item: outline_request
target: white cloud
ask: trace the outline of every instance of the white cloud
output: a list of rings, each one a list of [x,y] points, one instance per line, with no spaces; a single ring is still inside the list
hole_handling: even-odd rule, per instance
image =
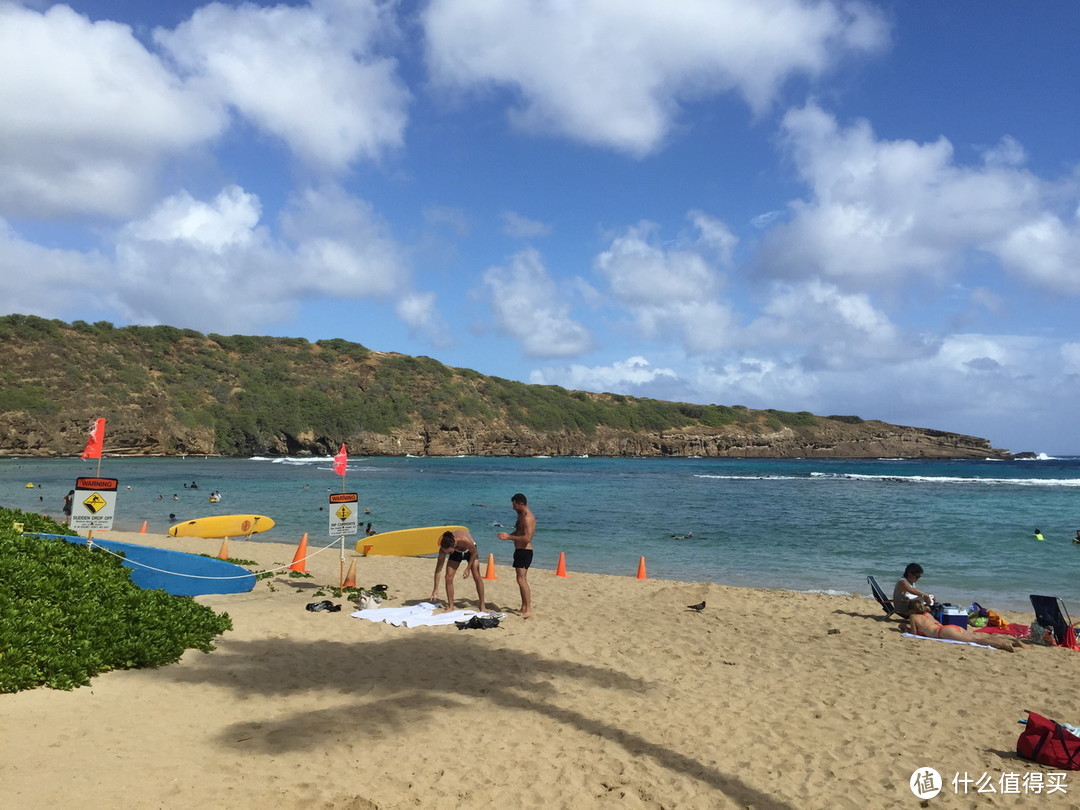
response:
[[[162,201],[148,216],[123,228],[116,237],[116,258],[108,287],[110,305],[128,320],[139,323],[166,323],[209,331],[253,332],[288,318],[306,300],[331,296],[339,300],[409,296],[409,271],[401,250],[368,204],[336,188],[310,189],[295,196],[282,218],[281,229],[284,239],[275,238],[262,220],[260,200],[254,195],[234,186],[222,190],[212,201],[200,201],[183,192]],[[404,319],[420,317],[419,299],[398,311]]]
[[[42,317],[56,317],[73,311],[76,319],[85,319],[88,311],[97,310],[103,294],[107,292],[110,281],[108,263],[97,253],[85,254],[77,251],[50,249],[23,240],[5,220],[0,219],[0,297],[6,312],[38,315]]]
[[[972,250],[998,257],[1008,269],[1044,287],[1070,293],[1080,292],[1080,275],[1073,270],[1080,261],[1080,227],[1075,220],[1066,221],[1054,210],[1064,191],[1075,199],[1076,186],[1048,184],[1016,164],[1023,154],[1019,144],[1007,137],[996,152],[987,152],[984,164],[965,167],[955,163],[952,145],[944,137],[926,145],[907,140],[885,141],[876,139],[868,123],[862,120],[843,130],[822,108],[812,105],[787,113],[782,128],[801,177],[811,187],[811,199],[791,203],[791,220],[766,234],[759,265],[772,276],[821,276],[840,284],[862,289],[900,285],[913,278],[943,280],[965,269],[965,254]]]
[[[349,195],[340,188],[331,186],[323,189],[309,189],[294,196],[291,204],[282,216],[282,233],[297,245],[296,254],[299,261],[299,276],[290,284],[305,296],[329,294],[345,297],[383,297],[409,290],[410,272],[404,251],[391,234],[387,225],[368,202]]]
[[[339,172],[359,158],[377,159],[386,149],[402,145],[409,94],[396,72],[396,62],[375,52],[380,37],[393,37],[392,5],[375,1],[315,0],[305,6],[205,5],[173,31],[157,29],[154,39],[209,93],[214,93],[259,127],[283,139],[300,158],[311,166]]]
[[[422,16],[428,42],[428,66],[437,84],[469,90],[504,85],[518,92],[519,104],[511,113],[512,122],[529,131],[553,133],[642,156],[660,146],[678,114],[680,103],[727,92],[739,93],[757,112],[768,106],[784,82],[793,75],[820,77],[847,54],[876,51],[884,46],[887,31],[880,15],[865,3],[827,1],[810,4],[793,0],[681,0],[677,2],[617,2],[606,0],[519,2],[515,0],[433,0]]]
[[[1060,352],[1063,363],[1063,371],[1076,375],[1080,375],[1080,343],[1073,342],[1061,344]]]
[[[273,243],[265,229],[259,228],[260,206],[258,198],[236,187],[225,188],[211,203],[196,200],[184,192],[164,200],[145,219],[128,224],[117,236],[115,265],[110,298],[114,307],[133,323],[165,323],[214,332],[246,331],[285,317],[292,309],[289,261],[281,248]]]
[[[546,236],[551,233],[551,227],[543,222],[529,219],[513,211],[503,211],[501,216],[503,223],[503,233],[513,238],[528,239]]]
[[[217,104],[189,90],[139,43],[128,26],[112,22],[93,22],[60,4],[40,14],[10,3],[0,3],[0,168],[0,215],[44,218],[86,214],[120,216],[132,213],[148,194],[161,161],[213,138],[225,125],[225,116]]]
[[[608,366],[600,366],[588,367],[577,363],[565,368],[549,368],[534,370],[530,376],[530,382],[535,384],[558,385],[573,390],[581,390],[599,393],[634,390],[661,380],[678,380],[678,375],[671,369],[653,367],[645,357],[634,356],[624,360],[615,362]]]
[[[400,298],[395,306],[395,313],[413,334],[424,335],[435,347],[446,348],[453,344],[453,334],[449,325],[437,308],[436,296],[432,293],[409,293]]]
[[[690,216],[694,232],[671,246],[659,243],[657,226],[644,222],[630,228],[613,240],[609,248],[598,255],[594,262],[595,271],[608,283],[614,301],[624,306],[645,338],[654,340],[674,334],[691,353],[716,351],[729,343],[735,320],[730,307],[718,298],[724,279],[709,255],[718,255],[721,262],[727,262],[736,239],[723,224],[698,212],[691,212]]]
[[[590,331],[572,318],[569,305],[543,265],[540,255],[534,249],[528,249],[513,256],[508,266],[490,268],[483,274],[483,282],[499,327],[520,341],[526,354],[539,357],[566,357],[580,354],[592,348],[593,340]]]
[[[761,316],[748,327],[742,337],[746,344],[754,346],[786,346],[789,354],[801,353],[800,365],[812,370],[823,368],[861,370],[886,366],[932,353],[938,348],[934,337],[913,334],[899,327],[863,293],[844,293],[834,285],[817,281],[794,285],[777,285],[772,298],[765,304]]]
[[[132,223],[126,230],[129,237],[142,242],[185,243],[200,250],[219,255],[229,248],[247,246],[253,239],[253,230],[262,215],[258,198],[234,186],[222,191],[211,204],[195,200],[184,191],[165,200],[144,220]]]

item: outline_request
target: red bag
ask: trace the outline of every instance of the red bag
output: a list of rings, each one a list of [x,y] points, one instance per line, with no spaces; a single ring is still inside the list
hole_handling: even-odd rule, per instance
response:
[[[1017,741],[1017,753],[1023,758],[1055,768],[1067,770],[1080,770],[1080,738],[1073,734],[1056,722],[1036,713],[1028,711],[1028,718],[1026,724]]]

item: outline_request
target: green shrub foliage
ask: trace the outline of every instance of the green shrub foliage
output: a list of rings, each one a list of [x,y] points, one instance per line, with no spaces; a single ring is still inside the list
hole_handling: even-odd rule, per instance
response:
[[[444,365],[431,358],[373,351],[339,338],[312,343],[300,338],[208,335],[168,326],[114,326],[107,322],[71,324],[24,315],[0,316],[0,347],[7,361],[0,369],[0,413],[18,414],[28,426],[68,424],[67,439],[48,448],[67,455],[81,447],[87,417],[99,413],[112,415],[112,436],[121,435],[124,424],[150,424],[175,438],[169,452],[185,453],[194,430],[200,439],[212,439],[214,453],[232,456],[280,452],[299,436],[330,454],[341,441],[367,434],[388,435],[407,428],[431,431],[472,419],[547,434],[594,434],[600,429],[634,432],[654,432],[694,428],[758,430],[815,427],[819,419],[809,412],[758,411],[739,406],[671,402],[613,394],[570,391],[554,385],[532,385]],[[853,416],[833,418],[854,424],[861,420]]]
[[[177,661],[188,647],[211,652],[214,638],[232,627],[228,614],[217,614],[189,598],[173,596],[162,590],[144,590],[133,584],[119,558],[100,549],[90,549],[58,540],[16,533],[11,524],[21,522],[26,532],[68,533],[66,529],[44,516],[0,508],[0,692],[15,692],[43,685],[68,690],[88,684],[94,675],[107,670],[155,667]]]

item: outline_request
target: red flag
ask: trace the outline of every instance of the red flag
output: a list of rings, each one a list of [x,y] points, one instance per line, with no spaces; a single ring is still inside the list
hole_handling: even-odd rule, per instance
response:
[[[88,440],[84,449],[81,455],[82,459],[102,458],[104,439],[106,418],[98,418],[91,426]]]
[[[347,456],[346,447],[343,442],[338,453],[334,458],[333,463],[333,470],[337,475],[345,476],[347,467]]]

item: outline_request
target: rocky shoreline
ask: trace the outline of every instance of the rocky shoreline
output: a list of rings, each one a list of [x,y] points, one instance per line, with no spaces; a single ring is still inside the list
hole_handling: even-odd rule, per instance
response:
[[[849,424],[823,418],[816,426],[785,427],[771,431],[753,431],[733,427],[713,429],[697,427],[659,431],[629,431],[600,427],[591,432],[537,431],[518,426],[472,422],[431,426],[417,425],[383,434],[359,432],[343,437],[278,433],[251,446],[249,455],[309,457],[332,455],[343,440],[352,455],[395,456],[459,456],[512,457],[539,456],[781,458],[1013,458],[1009,451],[992,447],[987,439],[928,429],[897,426],[875,421]],[[107,456],[119,457],[221,456],[210,430],[191,430],[165,424],[152,429],[140,421],[121,418],[110,420],[105,449]],[[86,440],[80,424],[70,424],[66,430],[49,433],[46,426],[7,414],[0,416],[0,457],[61,457],[79,454]]]

